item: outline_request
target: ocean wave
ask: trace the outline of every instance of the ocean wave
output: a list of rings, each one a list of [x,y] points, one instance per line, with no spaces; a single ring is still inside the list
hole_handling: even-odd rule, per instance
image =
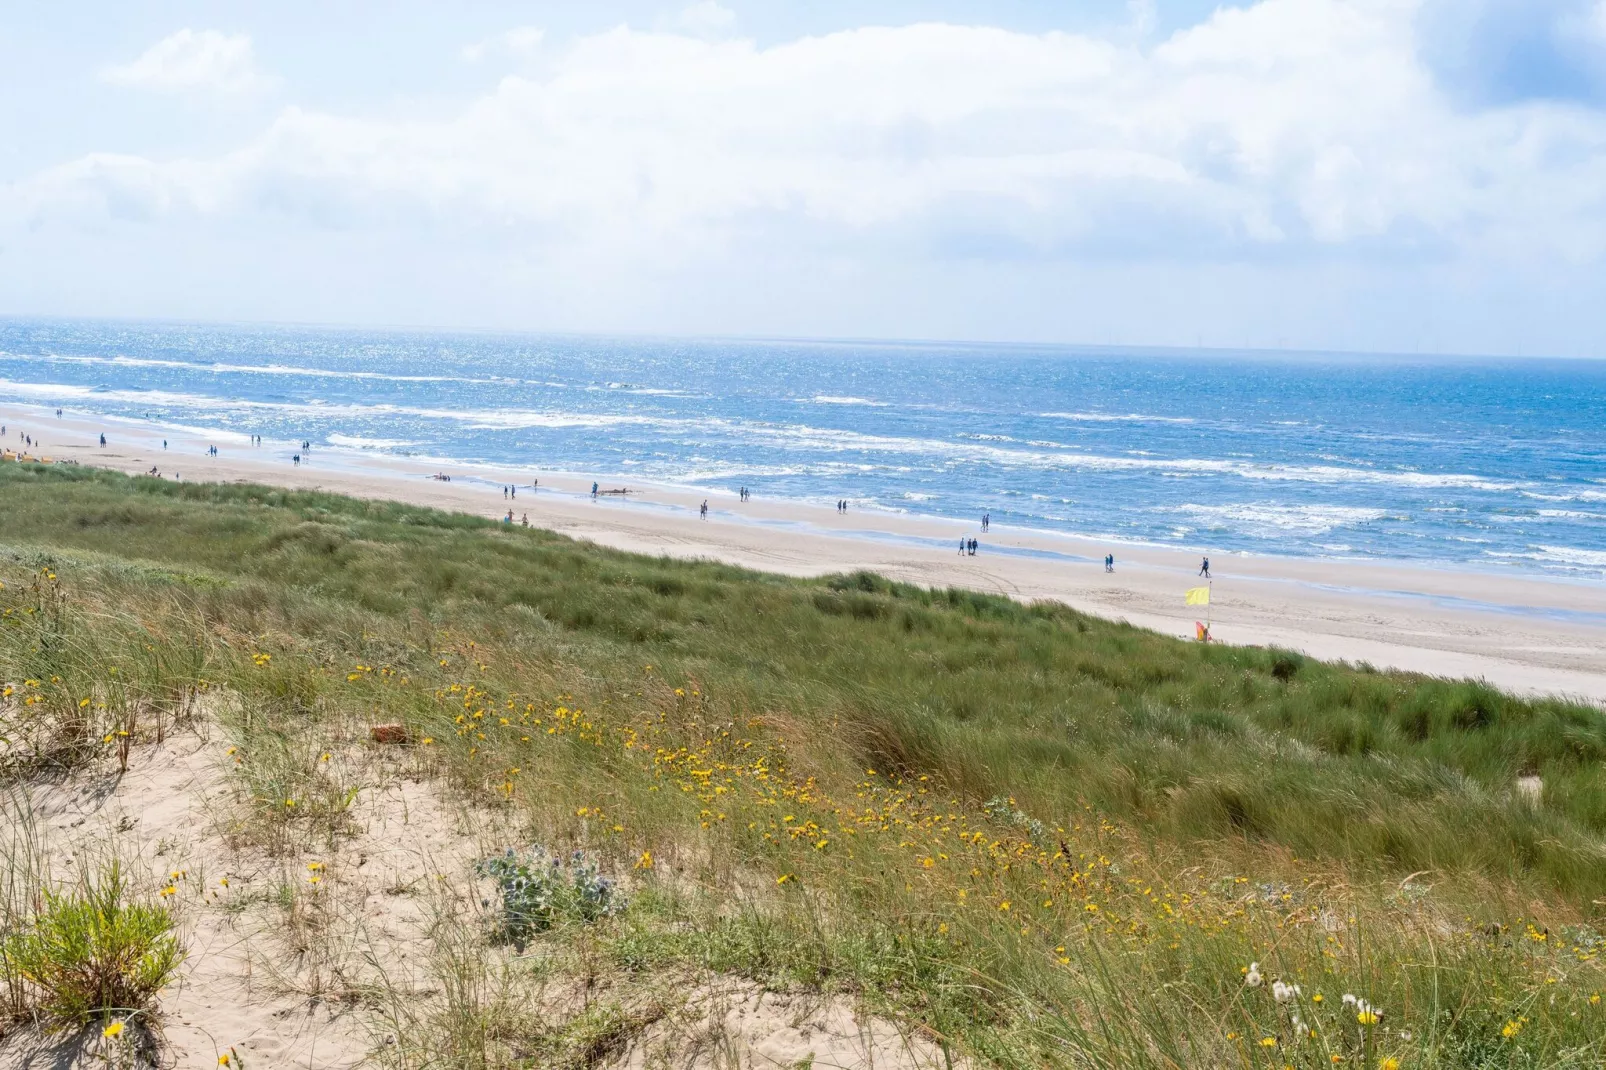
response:
[[[420,444],[413,440],[387,439],[334,433],[325,436],[325,441],[332,445],[349,448],[366,449],[387,449],[404,448]]]
[[[1194,418],[1186,417],[1173,417],[1133,413],[1124,414],[1096,412],[1043,412],[1036,415],[1043,418],[1059,419],[1077,422],[1126,422],[1188,424],[1196,422]]]
[[[1536,549],[1546,558],[1567,564],[1582,565],[1606,569],[1606,551],[1592,550],[1570,547],[1539,545]]]
[[[815,404],[834,405],[880,407],[888,407],[890,403],[853,396],[823,395],[815,395],[807,400]]]
[[[472,429],[515,429],[529,427],[582,427],[600,428],[630,425],[656,426],[666,428],[685,426],[689,421],[622,413],[581,413],[504,409],[443,409],[380,403],[327,402],[320,399],[304,401],[272,401],[190,394],[159,390],[118,389],[61,384],[28,383],[0,379],[0,394],[59,402],[74,398],[125,403],[147,409],[178,409],[214,412],[269,412],[325,419],[348,416],[367,419],[406,416],[454,422]]]
[[[225,374],[240,374],[419,383],[463,383],[483,385],[502,385],[527,382],[518,379],[465,377],[438,375],[407,375],[366,371],[326,369],[282,364],[247,365],[218,362],[189,362],[152,358],[84,356],[78,355],[48,354],[16,358],[50,363],[131,368],[156,368]]]
[[[1512,551],[1484,551],[1485,555],[1492,558],[1530,560],[1554,567],[1559,566],[1568,570],[1592,572],[1599,572],[1606,577],[1606,552],[1572,547],[1544,545],[1535,545],[1522,552]]]
[[[1558,509],[1540,509],[1536,510],[1538,516],[1546,518],[1571,519],[1606,520],[1606,514],[1586,511]]]
[[[513,430],[530,428],[601,429],[636,426],[674,435],[721,435],[761,442],[782,449],[832,455],[855,452],[885,455],[911,455],[938,458],[946,469],[956,464],[989,464],[1008,469],[1133,472],[1151,471],[1168,476],[1220,475],[1260,481],[1284,481],[1339,485],[1385,485],[1417,489],[1449,489],[1528,493],[1526,484],[1465,473],[1435,473],[1325,465],[1276,464],[1236,459],[1114,456],[1080,452],[1017,448],[1000,444],[872,434],[804,424],[770,424],[720,417],[674,417],[627,413],[605,413],[520,409],[455,409],[380,403],[256,400],[154,390],[111,389],[61,384],[29,383],[0,379],[0,394],[60,403],[70,398],[91,399],[100,404],[115,402],[151,409],[181,409],[211,412],[268,412],[326,420],[349,417],[370,420],[407,416],[451,422],[475,430]],[[1582,490],[1568,496],[1552,496],[1552,500],[1606,500],[1606,492]]]
[[[1288,465],[1213,458],[1170,458],[1117,456],[1072,452],[1045,452],[1007,448],[988,444],[962,444],[947,440],[876,435],[804,425],[729,424],[728,429],[735,434],[772,441],[786,448],[830,452],[856,451],[939,455],[952,461],[987,462],[1011,468],[1124,471],[1154,471],[1166,474],[1218,474],[1265,481],[1288,481],[1330,484],[1382,484],[1420,489],[1457,489],[1505,492],[1516,490],[1523,484],[1466,473],[1428,473],[1406,470],[1389,471],[1328,465]]]
[[[1385,510],[1373,508],[1316,504],[1292,505],[1264,502],[1212,505],[1186,504],[1176,507],[1176,511],[1189,515],[1202,525],[1233,529],[1248,534],[1264,536],[1294,533],[1310,536],[1322,534],[1341,527],[1348,527],[1377,521],[1389,515]]]
[[[1606,492],[1587,490],[1579,490],[1568,493],[1554,494],[1531,490],[1525,490],[1521,492],[1524,497],[1536,500],[1555,502],[1606,502]]]

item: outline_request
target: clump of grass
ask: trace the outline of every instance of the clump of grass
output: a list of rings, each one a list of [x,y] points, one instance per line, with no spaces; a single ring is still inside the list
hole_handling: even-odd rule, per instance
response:
[[[67,1029],[101,1019],[125,1020],[151,1011],[158,991],[171,979],[186,955],[167,909],[134,900],[119,862],[111,861],[78,889],[63,893],[45,890],[41,910],[19,931],[8,936],[0,950],[5,972],[24,982],[30,1007],[50,1027]]]
[[[4,952],[8,942],[24,930],[41,904],[47,868],[43,843],[39,835],[30,800],[24,792],[0,787],[0,1023],[27,1016],[31,1001],[30,985]]]
[[[578,849],[563,859],[536,845],[521,855],[508,848],[505,854],[478,862],[476,872],[494,881],[501,901],[496,916],[495,937],[521,951],[538,935],[566,922],[589,923],[624,910],[627,901],[612,880],[601,875],[597,862]]]

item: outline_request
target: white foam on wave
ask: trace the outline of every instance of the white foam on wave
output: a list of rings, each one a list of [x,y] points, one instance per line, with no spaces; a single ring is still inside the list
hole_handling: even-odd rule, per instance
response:
[[[1531,560],[1543,564],[1575,571],[1598,572],[1606,577],[1606,551],[1540,544],[1529,546],[1525,552],[1507,551],[1485,551],[1486,555],[1494,558]]]
[[[815,404],[880,407],[888,407],[889,403],[853,396],[823,395],[815,395],[808,400]]]
[[[408,375],[355,370],[337,370],[281,364],[248,365],[219,362],[202,363],[122,356],[109,357],[49,354],[44,356],[22,358],[52,363],[111,366],[128,368],[143,367],[229,374],[241,374],[426,383],[454,382],[487,385],[503,385],[524,380],[433,375]]]
[[[1318,535],[1340,528],[1374,522],[1388,515],[1384,510],[1372,508],[1316,504],[1292,505],[1264,502],[1213,505],[1189,504],[1178,506],[1176,510],[1192,517],[1201,525],[1229,529],[1256,536],[1265,537],[1289,534]]]
[[[1043,412],[1036,415],[1045,418],[1066,420],[1076,422],[1093,422],[1097,423],[1116,422],[1133,422],[1187,424],[1196,422],[1192,417],[1173,417],[1134,413],[1076,412]]]
[[[1537,550],[1548,559],[1569,564],[1582,565],[1593,567],[1606,568],[1606,551],[1590,550],[1579,548],[1544,545],[1538,545]]]
[[[1587,490],[1579,490],[1568,493],[1552,494],[1538,491],[1524,490],[1523,496],[1532,499],[1553,502],[1606,502],[1606,492]]]
[[[418,445],[417,441],[380,438],[334,433],[326,436],[326,440],[329,444],[348,448],[367,449],[386,449],[403,448]]]

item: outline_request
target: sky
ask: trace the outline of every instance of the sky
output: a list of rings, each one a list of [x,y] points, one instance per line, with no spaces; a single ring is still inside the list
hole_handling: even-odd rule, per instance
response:
[[[568,1],[279,0],[275,3],[10,0],[0,7],[0,314],[670,334],[905,338],[1606,357],[1606,0],[993,0],[626,0]]]

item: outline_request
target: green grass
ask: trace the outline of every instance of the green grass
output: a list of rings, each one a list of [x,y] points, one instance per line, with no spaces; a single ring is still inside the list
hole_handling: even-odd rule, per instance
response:
[[[0,468],[0,675],[18,692],[0,704],[0,770],[13,779],[115,758],[119,739],[148,739],[211,701],[241,753],[238,776],[249,805],[235,838],[271,852],[341,842],[355,789],[319,752],[355,741],[375,718],[405,722],[415,741],[404,761],[482,805],[510,807],[549,849],[585,846],[633,884],[628,911],[550,940],[578,941],[625,986],[666,969],[699,968],[864,998],[974,1059],[1014,1066],[1358,1065],[1598,1066],[1606,1050],[1597,928],[1606,881],[1606,713],[1583,704],[1517,699],[1484,685],[1332,665],[1281,651],[1189,644],[1053,606],[899,585],[865,574],[812,582],[610,552],[545,533],[400,505],[246,486],[181,485],[90,471],[3,464]],[[614,1046],[623,1011],[528,1040],[478,1041],[477,1066],[595,1031]],[[1384,1023],[1363,1026],[1339,1000],[1347,990],[1386,1007]],[[1520,775],[1543,777],[1543,800],[1528,804],[1513,788]],[[1302,996],[1280,1005],[1267,992],[1274,978],[1300,983]],[[1260,961],[1267,985],[1244,986],[1249,962]]]
[[[25,994],[20,1012],[39,1017],[48,1027],[65,1030],[95,1022],[104,1024],[135,1019],[152,1009],[158,991],[172,978],[185,955],[170,916],[163,907],[135,899],[120,866],[114,861],[67,893],[44,890],[39,910],[0,943],[0,974],[18,979]]]

